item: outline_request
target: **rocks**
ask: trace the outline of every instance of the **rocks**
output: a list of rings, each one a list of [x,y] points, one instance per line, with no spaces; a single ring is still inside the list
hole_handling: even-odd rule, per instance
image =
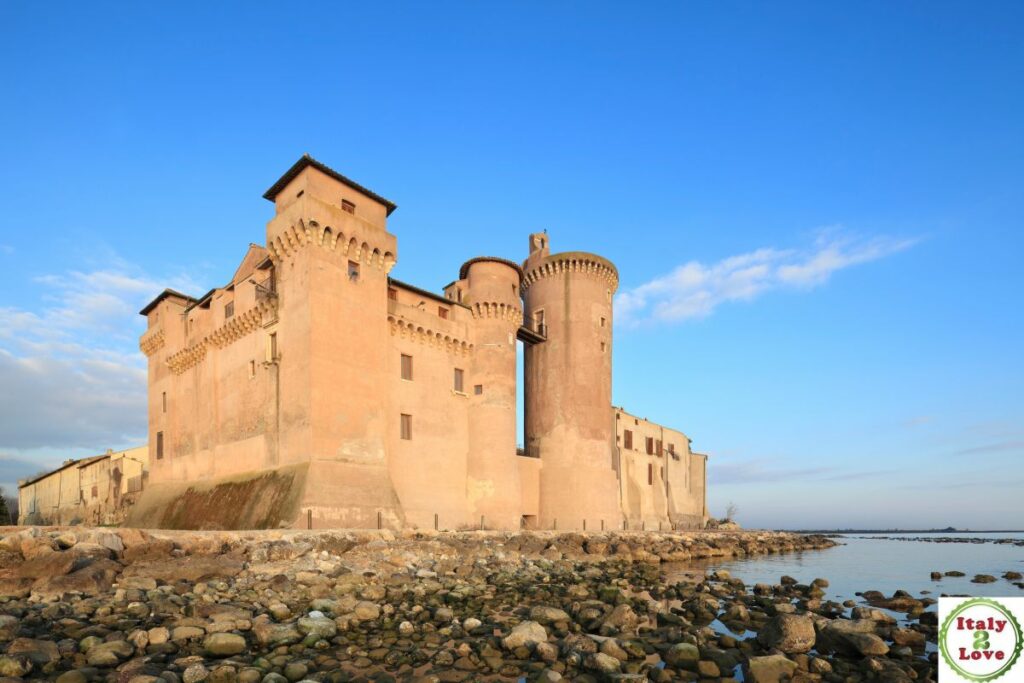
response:
[[[814,646],[816,634],[813,622],[809,617],[786,614],[779,614],[771,619],[758,633],[757,639],[763,645],[769,648],[775,648],[787,654],[804,653],[809,652]]]
[[[530,611],[530,619],[542,624],[549,624],[557,622],[567,622],[571,621],[570,617],[564,610],[544,605],[539,605],[533,607]]]
[[[337,626],[334,620],[321,616],[315,617],[312,616],[298,619],[297,628],[300,633],[313,636],[320,639],[328,639],[334,637],[337,632]]]
[[[728,680],[741,663],[752,672],[750,680],[794,675],[785,664],[770,666],[779,653],[812,683],[832,683],[862,675],[895,676],[900,664],[923,680],[933,680],[918,646],[937,631],[922,618],[901,629],[878,618],[882,610],[851,604],[859,618],[878,630],[863,635],[889,640],[894,652],[879,656],[875,641],[855,635],[823,635],[829,619],[842,611],[823,597],[827,579],[748,587],[724,571],[685,580],[666,579],[658,563],[701,557],[728,557],[829,545],[825,539],[759,532],[722,535],[635,533],[574,534],[556,532],[387,534],[380,532],[153,532],[79,528],[61,532],[36,531],[14,544],[0,532],[0,562],[5,548],[17,548],[17,557],[0,567],[0,585],[19,589],[0,598],[0,658],[21,677],[79,683],[108,680],[130,683],[277,683],[320,680],[416,681],[531,680],[615,681]],[[11,577],[25,562],[20,553],[23,542],[36,562],[67,571],[40,584],[39,576]],[[806,656],[816,636],[836,641],[834,649]],[[722,621],[737,629],[735,635],[722,632]]]
[[[215,657],[226,657],[239,654],[246,650],[247,646],[245,638],[240,635],[232,633],[215,633],[208,636],[205,640],[203,644],[204,651],[209,655]],[[332,626],[334,622],[330,622]]]
[[[797,669],[797,664],[783,655],[770,655],[749,658],[744,666],[745,680],[751,683],[780,683],[790,678]]]
[[[972,583],[983,584],[992,583],[997,581],[996,577],[991,575],[983,574],[977,574],[971,581]]]
[[[665,662],[668,666],[678,669],[684,668],[689,669],[693,668],[700,659],[700,651],[696,646],[690,643],[679,643],[674,645],[662,655]]]
[[[1020,572],[1014,571],[1006,571],[1002,576],[1005,580],[1012,581],[1016,581],[1024,579],[1024,575]]]
[[[514,627],[509,635],[503,639],[503,644],[507,650],[512,650],[521,647],[531,647],[547,640],[547,633],[544,626],[534,621],[524,621]]]
[[[14,678],[20,678],[25,676],[31,672],[34,666],[30,658],[24,655],[4,655],[0,657],[0,676]]]
[[[108,642],[97,644],[89,649],[87,655],[87,661],[91,666],[102,667],[113,667],[132,656],[134,649],[130,644],[122,640]]]

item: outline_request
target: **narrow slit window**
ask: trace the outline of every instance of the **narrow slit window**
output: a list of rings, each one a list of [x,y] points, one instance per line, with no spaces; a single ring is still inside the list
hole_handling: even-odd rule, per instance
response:
[[[167,412],[167,396],[166,392],[162,392],[162,412],[165,413]]]
[[[653,485],[653,464],[648,463],[648,483],[649,485]]]
[[[256,367],[255,360],[249,360],[249,378],[251,379],[255,378],[256,371]]]
[[[353,214],[355,213],[355,204],[348,200],[343,199],[341,202],[341,206],[342,210],[348,213]]]
[[[164,453],[164,436],[162,431],[156,432],[156,459],[163,459]]]
[[[276,362],[278,356],[277,332],[272,332],[268,338],[268,362]]]
[[[401,414],[400,423],[401,439],[406,440],[412,440],[412,416],[408,414]]]
[[[360,265],[358,262],[349,260],[348,263],[348,277],[350,281],[358,281],[360,274]]]
[[[411,355],[401,354],[401,379],[409,381],[413,381],[413,360]]]
[[[455,368],[454,371],[453,386],[455,391],[461,393],[464,391],[464,373],[463,369]]]

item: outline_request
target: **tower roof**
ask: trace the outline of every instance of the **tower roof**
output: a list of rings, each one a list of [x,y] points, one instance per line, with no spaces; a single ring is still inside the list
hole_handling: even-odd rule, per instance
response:
[[[459,274],[460,279],[466,279],[471,265],[478,262],[495,262],[503,264],[512,268],[518,273],[521,282],[524,276],[523,270],[519,264],[503,258],[490,256],[480,256],[468,260],[461,266]]]
[[[389,215],[397,208],[396,204],[384,198],[313,158],[309,154],[305,154],[273,184],[262,196],[269,201],[274,201],[277,195],[303,170],[308,167],[312,167],[332,178],[367,196],[385,206]]]

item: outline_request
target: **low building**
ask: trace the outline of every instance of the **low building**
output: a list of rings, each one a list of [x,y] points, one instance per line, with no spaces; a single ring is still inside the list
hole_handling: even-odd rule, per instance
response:
[[[358,527],[599,529],[633,526],[698,527],[705,522],[704,456],[692,453],[686,435],[646,422],[633,439],[657,433],[659,456],[617,445],[617,422],[635,418],[612,408],[612,307],[619,276],[611,260],[584,251],[551,252],[547,233],[530,234],[528,255],[522,263],[494,256],[470,257],[441,295],[391,277],[398,258],[398,239],[386,229],[395,204],[305,155],[263,194],[275,206],[264,244],[250,244],[230,281],[198,297],[166,289],[141,311],[148,323],[139,345],[148,358],[151,481],[127,522],[135,526],[181,528]],[[524,344],[524,449],[517,449],[517,340]]]
[[[137,500],[145,486],[148,473],[148,445],[120,451],[109,450],[105,454],[74,460],[69,460],[56,470],[19,482],[19,523],[25,525],[65,525],[69,524],[108,525],[123,523],[129,507]]]

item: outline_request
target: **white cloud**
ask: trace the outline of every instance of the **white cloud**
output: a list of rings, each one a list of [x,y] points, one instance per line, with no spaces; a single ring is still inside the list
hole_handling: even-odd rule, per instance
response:
[[[916,244],[917,239],[902,239],[884,236],[860,238],[842,233],[835,228],[820,232],[811,248],[801,250],[791,249],[763,248],[723,259],[711,265],[693,261],[679,266],[669,274],[619,293],[615,300],[617,320],[629,324],[648,322],[671,322],[708,316],[722,303],[752,300],[768,291],[784,288],[811,288],[825,283],[833,273],[852,266],[873,261],[904,250]]]
[[[177,277],[161,283],[144,275],[117,259],[114,268],[46,276],[35,279],[43,305],[37,310],[0,306],[0,425],[0,449],[18,457],[36,459],[49,452],[49,459],[62,460],[66,451],[84,448],[92,452],[139,443],[146,438],[146,364],[136,344],[146,322],[137,312],[167,286],[188,291],[203,291],[187,277]]]

